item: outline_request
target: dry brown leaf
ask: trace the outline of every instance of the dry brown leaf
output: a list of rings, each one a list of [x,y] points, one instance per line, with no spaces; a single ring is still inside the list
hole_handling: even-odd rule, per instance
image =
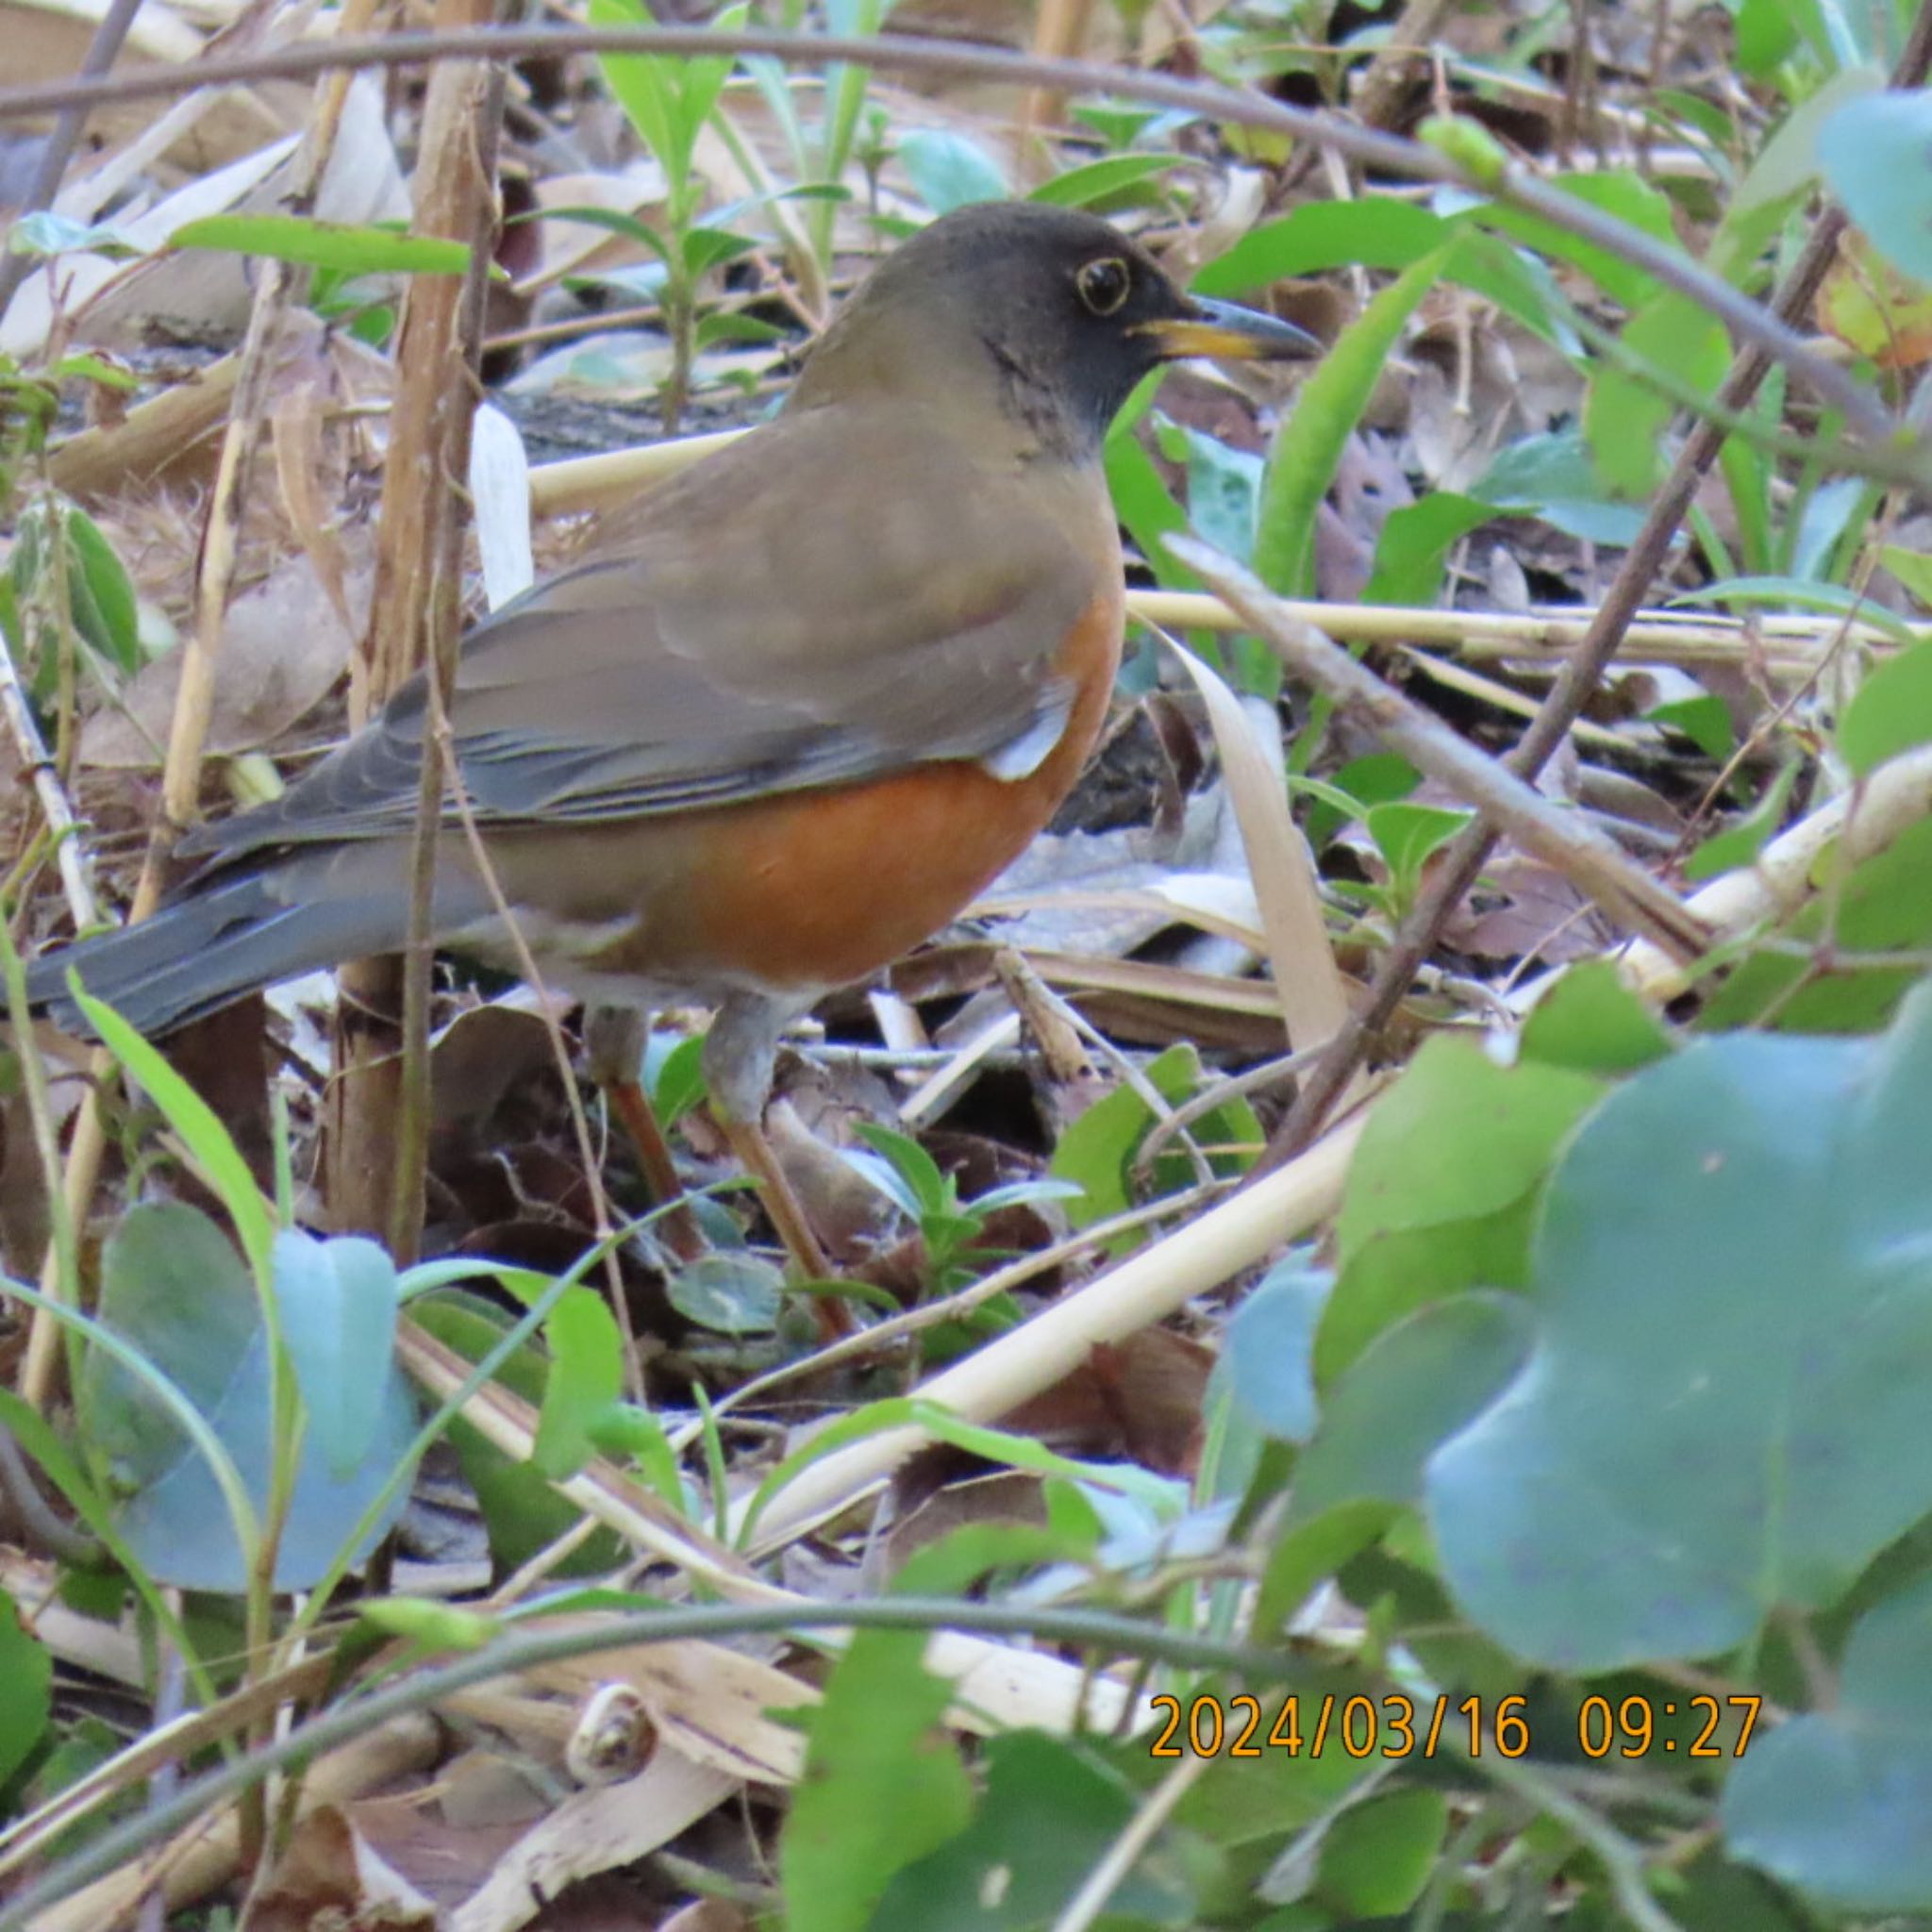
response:
[[[433,1932],[440,1923],[434,1905],[400,1875],[362,1839],[341,1810],[330,1805],[310,1812],[300,1824],[267,1884],[255,1893],[242,1922],[242,1932]]]
[[[234,755],[273,742],[318,705],[343,673],[354,644],[309,558],[288,558],[268,579],[236,600],[227,612],[221,647],[221,666],[206,748],[212,755]],[[101,710],[89,720],[80,737],[82,763],[120,769],[158,769],[181,675],[183,656],[176,650],[146,666],[127,687],[122,710]],[[356,542],[345,591],[358,624],[367,620],[373,576],[363,541]]]

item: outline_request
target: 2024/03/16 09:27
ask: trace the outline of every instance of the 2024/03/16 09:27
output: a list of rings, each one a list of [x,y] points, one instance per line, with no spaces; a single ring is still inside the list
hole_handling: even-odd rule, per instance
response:
[[[1318,1757],[1334,1747],[1354,1758],[1435,1757],[1441,1751],[1474,1758],[1490,1748],[1507,1758],[1526,1757],[1533,1744],[1528,1699],[1519,1692],[1487,1703],[1475,1694],[1456,1701],[1441,1693],[1421,1703],[1403,1693],[1304,1696],[1291,1691],[1269,1724],[1261,1701],[1249,1694],[1198,1696],[1188,1702],[1166,1692],[1149,1700],[1167,1719],[1149,1748],[1154,1757],[1260,1757],[1270,1751]],[[1701,1759],[1744,1755],[1762,1702],[1757,1696],[1698,1694],[1683,1702],[1630,1695],[1614,1704],[1599,1694],[1584,1698],[1577,1709],[1575,1741],[1587,1758],[1641,1757],[1655,1752]],[[1735,1738],[1719,1740],[1727,1710],[1736,1716]],[[1670,1722],[1682,1717],[1685,1736]]]

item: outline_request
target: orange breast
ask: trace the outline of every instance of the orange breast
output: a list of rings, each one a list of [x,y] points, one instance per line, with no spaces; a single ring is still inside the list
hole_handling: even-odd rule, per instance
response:
[[[1076,688],[1065,731],[1041,767],[1022,780],[1003,781],[970,761],[920,765],[860,785],[788,794],[691,816],[680,827],[680,891],[645,911],[638,929],[590,963],[605,973],[629,972],[696,983],[720,975],[774,990],[826,987],[864,978],[954,919],[1037,836],[1078,777],[1102,727],[1119,661],[1124,627],[1122,592],[1112,585],[1090,604],[1058,654],[1055,669]]]

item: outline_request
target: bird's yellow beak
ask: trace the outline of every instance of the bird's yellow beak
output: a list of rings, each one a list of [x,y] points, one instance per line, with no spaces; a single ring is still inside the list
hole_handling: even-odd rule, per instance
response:
[[[1163,359],[1208,357],[1235,360],[1306,358],[1320,356],[1324,345],[1305,329],[1253,309],[1228,303],[1192,296],[1187,298],[1192,313],[1141,324],[1138,331],[1151,337]]]

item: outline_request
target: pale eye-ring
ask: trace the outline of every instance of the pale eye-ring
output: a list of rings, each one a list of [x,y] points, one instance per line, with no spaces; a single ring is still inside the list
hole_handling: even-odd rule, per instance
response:
[[[1125,259],[1111,257],[1094,259],[1083,264],[1076,274],[1076,288],[1085,306],[1096,316],[1108,316],[1118,311],[1126,300],[1132,286],[1131,272]]]

